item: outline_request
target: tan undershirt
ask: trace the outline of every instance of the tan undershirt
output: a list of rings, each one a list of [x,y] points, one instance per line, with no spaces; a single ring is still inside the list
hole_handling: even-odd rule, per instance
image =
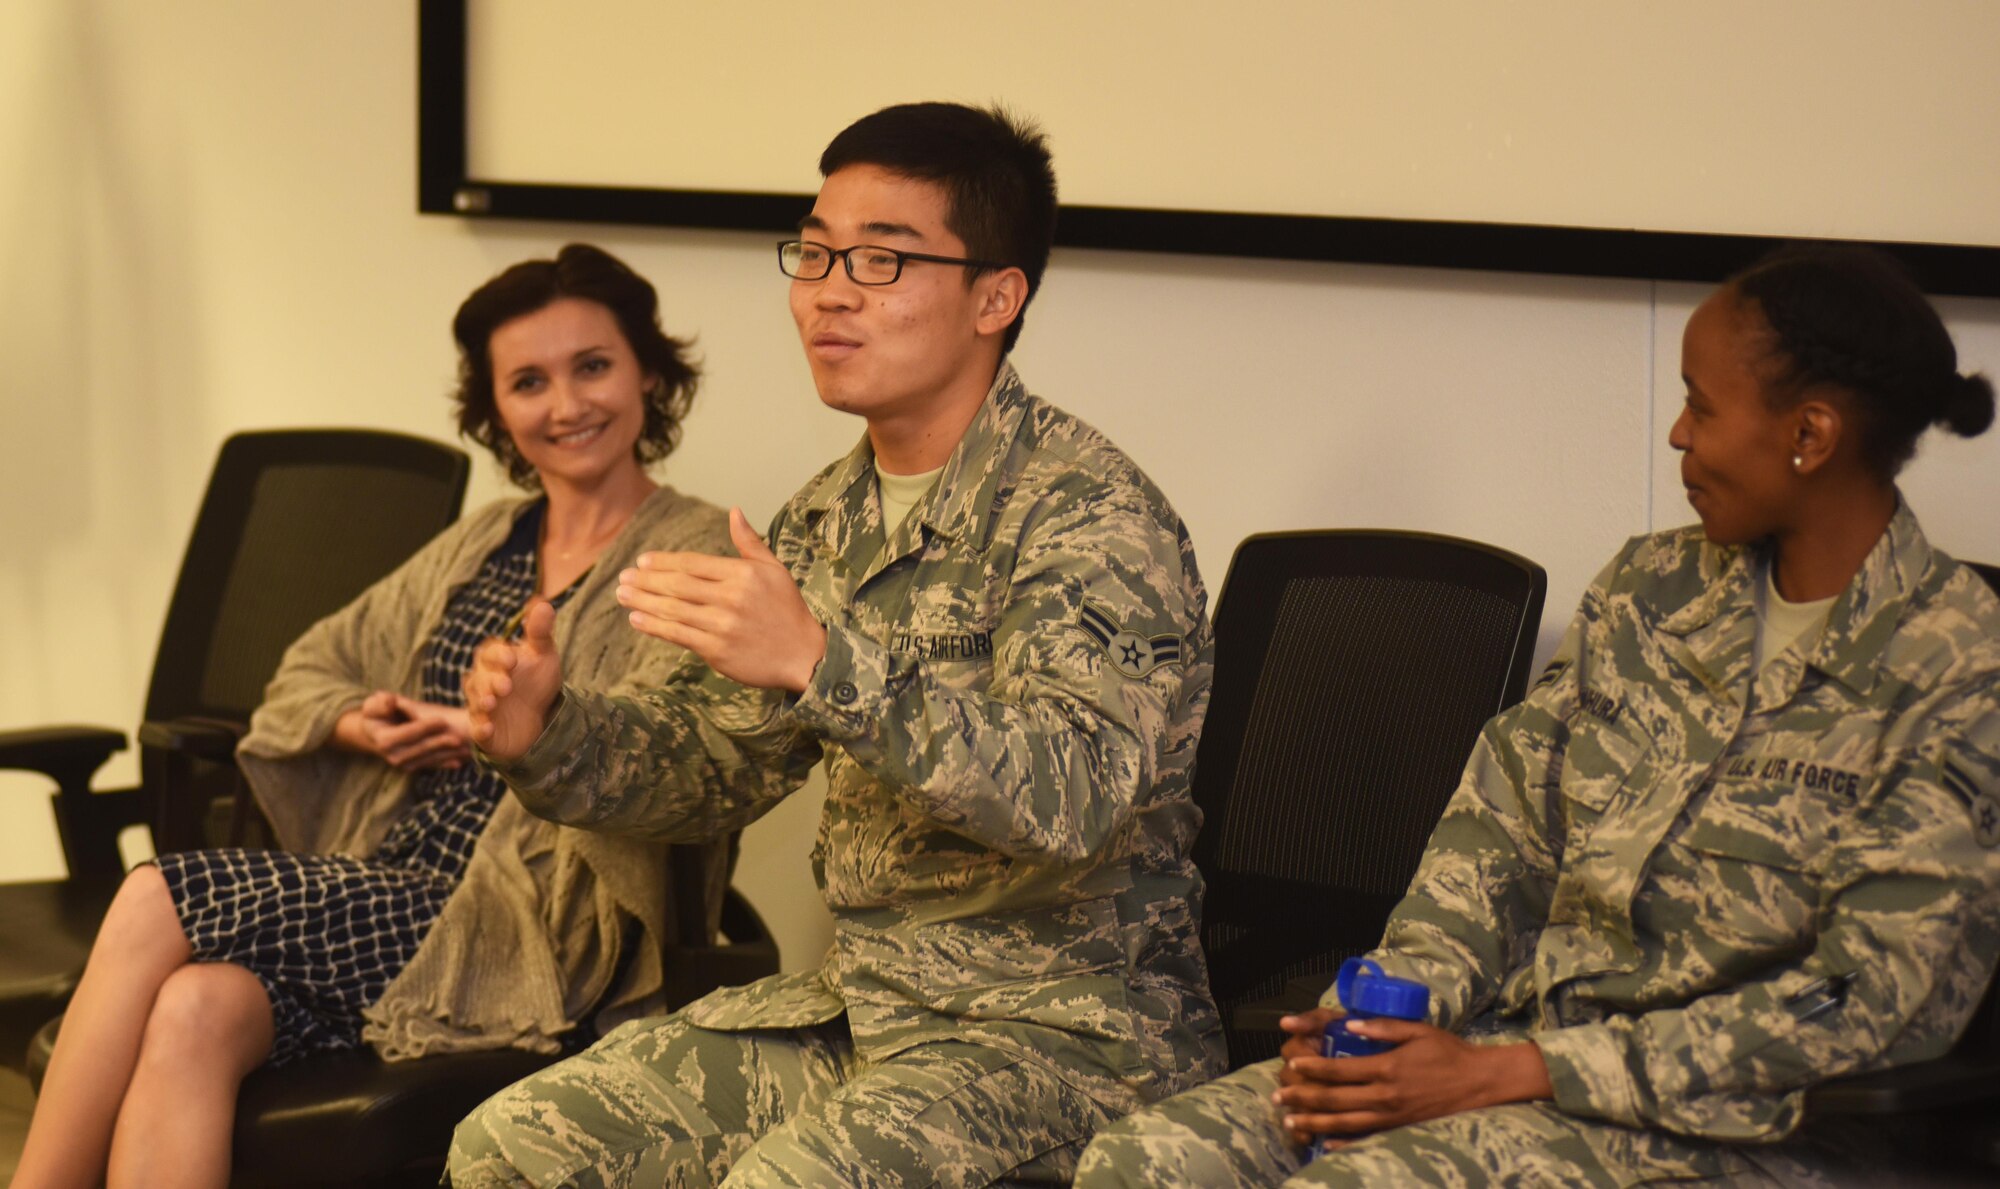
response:
[[[1755,668],[1758,672],[1775,657],[1800,640],[1807,640],[1807,652],[1811,650],[1825,626],[1832,606],[1838,595],[1808,602],[1789,602],[1778,593],[1768,565],[1761,577],[1762,590],[1759,602],[1759,620],[1755,656]]]
[[[921,501],[943,470],[943,466],[915,475],[896,475],[884,472],[878,463],[874,466],[884,517],[883,531],[885,538],[893,534],[917,503]]]

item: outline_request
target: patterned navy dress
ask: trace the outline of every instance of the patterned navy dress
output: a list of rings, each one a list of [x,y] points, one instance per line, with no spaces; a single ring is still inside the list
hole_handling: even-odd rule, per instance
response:
[[[235,963],[258,977],[271,1001],[276,1036],[268,1064],[277,1065],[314,1052],[359,1047],[363,1012],[409,962],[458,881],[505,787],[488,769],[470,763],[456,770],[428,769],[413,776],[415,804],[369,859],[246,849],[203,850],[161,855],[158,860],[197,961]],[[424,654],[421,698],[438,704],[463,705],[461,682],[479,643],[498,634],[518,635],[517,613],[535,592],[535,550],[544,504],[538,502],[518,519],[509,538],[487,558],[477,576],[453,594]],[[552,601],[559,607],[574,592],[581,577]]]

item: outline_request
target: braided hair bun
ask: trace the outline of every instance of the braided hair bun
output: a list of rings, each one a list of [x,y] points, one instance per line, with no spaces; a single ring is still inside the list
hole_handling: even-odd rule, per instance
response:
[[[1993,387],[1983,375],[1960,376],[1955,347],[1938,314],[1899,263],[1880,251],[1853,245],[1802,244],[1778,249],[1729,281],[1738,296],[1757,305],[1773,337],[1768,395],[1779,404],[1797,401],[1811,388],[1830,387],[1852,396],[1860,416],[1863,460],[1881,477],[1891,480],[1914,453],[1918,437],[1934,423],[1966,438],[1983,432],[1994,419]]]
[[[1992,383],[1982,373],[1956,376],[1956,383],[1935,421],[1956,435],[1969,438],[1981,434],[1993,423],[1995,403]]]

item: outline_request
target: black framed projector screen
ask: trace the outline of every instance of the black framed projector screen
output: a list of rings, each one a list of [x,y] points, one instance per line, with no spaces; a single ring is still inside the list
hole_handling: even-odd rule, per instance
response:
[[[1051,136],[1066,206],[1120,212],[1431,223],[1728,237],[1805,237],[2000,249],[2000,128],[1989,82],[2000,22],[1995,0],[1529,0],[1237,0],[1012,0],[1008,3],[619,0],[463,0],[463,177],[558,188],[804,196],[817,188],[816,152],[855,115],[914,97],[1002,103],[1037,120]]]

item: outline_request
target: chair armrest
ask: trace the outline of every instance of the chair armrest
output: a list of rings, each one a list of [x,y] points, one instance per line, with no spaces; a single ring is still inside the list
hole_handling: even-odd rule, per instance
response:
[[[112,887],[125,874],[116,839],[121,828],[144,821],[144,809],[136,790],[92,792],[90,779],[110,756],[127,747],[125,734],[105,728],[78,726],[56,726],[0,732],[0,769],[27,770],[47,775],[58,784],[53,799],[59,838],[71,879],[82,884]]]
[[[2000,1059],[1990,1055],[1953,1053],[1933,1060],[1830,1080],[1807,1091],[1806,1101],[1807,1116],[1863,1116],[1930,1112],[1958,1105],[2000,1098]]]
[[[50,776],[66,791],[74,787],[77,792],[87,791],[89,779],[109,757],[127,746],[126,736],[121,732],[105,728],[84,726],[51,726],[0,732],[0,769],[35,771]]]
[[[1281,1031],[1279,1021],[1283,1016],[1306,1013],[1317,1007],[1321,996],[1332,982],[1332,975],[1317,974],[1296,977],[1288,980],[1278,994],[1267,998],[1240,1004],[1227,1011],[1227,1024],[1237,1030],[1276,1032]]]
[[[243,721],[196,716],[142,722],[138,733],[152,818],[155,849],[162,854],[218,844],[211,830],[210,809],[219,791],[214,779],[217,767],[227,772],[226,780],[236,782],[235,747],[248,729]],[[232,827],[230,843],[241,842],[240,829]]]
[[[721,932],[726,941],[711,945],[677,945],[669,949],[665,977],[668,1008],[675,1009],[719,987],[746,984],[779,972],[779,957],[776,944],[755,908],[733,887],[726,891],[721,914]]]
[[[220,763],[232,762],[237,744],[247,732],[247,723],[231,720],[188,716],[167,720],[150,720],[141,724],[137,735],[141,745]]]

